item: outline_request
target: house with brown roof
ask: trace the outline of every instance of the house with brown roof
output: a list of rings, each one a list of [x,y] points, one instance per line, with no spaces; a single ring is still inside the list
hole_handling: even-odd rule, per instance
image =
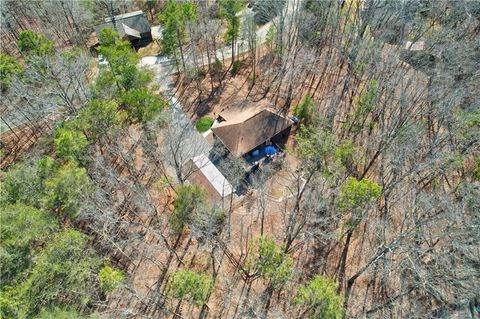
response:
[[[228,151],[233,155],[238,157],[245,155],[268,142],[273,142],[283,140],[288,137],[293,121],[273,108],[274,107],[256,106],[250,105],[242,109],[222,112],[218,117],[217,121],[211,128],[215,140],[219,140]]]
[[[274,153],[282,148],[289,135],[292,126],[294,122],[288,117],[269,105],[262,103],[255,104],[244,101],[238,105],[232,105],[226,110],[222,110],[209,131],[205,132],[204,137],[214,146],[210,151],[209,155],[200,155],[189,160],[186,167],[190,173],[187,179],[190,183],[198,185],[205,189],[211,201],[217,203],[234,194],[240,195],[246,188],[241,185],[236,184],[235,189],[227,179],[228,173],[223,170],[227,167],[220,165],[228,153],[236,157],[242,157],[244,172],[237,178],[247,183],[248,176],[260,167],[260,163],[267,158],[272,159],[274,155],[269,153],[268,148],[273,149]]]

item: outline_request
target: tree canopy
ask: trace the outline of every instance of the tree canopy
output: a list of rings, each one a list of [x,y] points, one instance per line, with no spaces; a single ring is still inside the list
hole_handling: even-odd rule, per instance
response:
[[[46,212],[31,206],[27,206],[22,204],[16,204],[2,207],[1,219],[2,221],[1,234],[0,253],[2,257],[1,270],[1,275],[3,284],[11,283],[17,276],[30,266],[33,261],[34,244],[46,242],[51,234],[57,230],[58,225],[55,219]]]
[[[381,186],[374,182],[368,179],[357,180],[357,179],[350,176],[340,188],[340,192],[338,200],[338,205],[341,211],[345,212],[350,211],[356,211],[363,208],[367,207],[376,201],[380,197],[381,193]]]
[[[170,222],[173,229],[177,232],[182,232],[184,228],[187,224],[191,222],[194,216],[198,210],[203,209],[206,203],[206,192],[197,185],[181,185],[177,191],[177,194],[174,203],[174,210],[170,218]]]
[[[49,39],[44,35],[39,33],[32,30],[26,30],[21,32],[20,33],[17,42],[17,44],[21,52],[27,55],[38,56],[42,56],[49,55],[53,54],[54,50],[54,45],[53,41]]]
[[[67,217],[74,218],[77,214],[85,197],[91,190],[91,186],[85,169],[77,166],[74,162],[69,162],[58,169],[53,176],[45,180],[45,197],[43,201],[45,207],[53,210]]]
[[[170,274],[169,282],[168,286],[172,297],[178,299],[186,299],[194,305],[198,306],[207,303],[213,288],[213,281],[211,277],[205,273],[201,273],[188,269],[181,269],[183,270],[178,270]]]
[[[15,294],[13,297],[16,303],[15,311],[19,318],[23,318],[30,317],[40,312],[41,308],[57,304],[61,304],[61,300],[65,300],[69,303],[76,304],[86,304],[90,298],[92,281],[91,272],[99,265],[99,259],[95,257],[92,251],[87,248],[87,240],[86,236],[74,230],[69,229],[59,233],[51,240],[43,251],[36,257],[34,265],[31,269],[27,278],[20,285],[15,288]]]
[[[11,82],[14,77],[22,72],[23,68],[21,64],[14,58],[0,51],[0,81],[1,89],[4,90],[9,87]]]
[[[251,241],[249,247],[249,254],[246,262],[248,267],[252,273],[256,273],[271,281],[272,285],[277,288],[283,286],[290,278],[292,274],[292,270],[293,262],[292,258],[285,253],[282,246],[278,247],[272,238],[262,236]]]
[[[67,129],[63,128],[58,128],[56,131],[56,136],[54,140],[54,146],[56,155],[64,159],[77,160],[81,156],[81,152],[85,150],[88,145],[88,141],[82,132]]]
[[[297,294],[295,298],[295,302],[305,307],[306,309],[305,313],[308,313],[310,318],[327,319],[339,319],[343,318],[343,297],[337,293],[337,285],[335,282],[320,275],[316,275],[313,279],[304,284],[299,286]]]
[[[480,203],[480,168],[479,53],[480,5],[479,1],[275,0],[162,1],[66,0],[35,1],[0,1],[2,16],[0,82],[2,91],[0,159],[0,318],[94,318],[107,317],[317,318],[464,317],[475,315],[479,301],[478,286]],[[218,141],[217,130],[230,130],[226,137],[241,144],[262,135],[255,151],[236,157]],[[217,114],[227,121],[208,135],[198,131],[207,131]],[[267,107],[285,119],[270,122],[263,111]],[[211,161],[203,168],[191,163],[201,155]],[[234,189],[227,197],[222,193],[224,177]],[[265,145],[275,144],[276,156],[265,156]],[[256,119],[265,123],[251,128]],[[91,31],[97,29],[98,45]]]

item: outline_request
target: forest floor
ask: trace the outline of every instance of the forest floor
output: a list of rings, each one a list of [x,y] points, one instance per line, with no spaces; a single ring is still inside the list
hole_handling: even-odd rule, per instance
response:
[[[132,261],[128,269],[132,290],[122,289],[110,297],[109,307],[112,311],[129,309],[134,313],[142,313],[143,304],[151,304],[150,300],[168,292],[165,276],[179,268],[188,267],[200,271],[211,271],[216,276],[215,291],[208,303],[211,316],[226,318],[235,316],[238,308],[248,309],[248,307],[239,307],[239,302],[254,303],[256,299],[265,297],[265,282],[257,280],[247,289],[239,268],[244,267],[249,241],[263,234],[272,237],[278,242],[283,242],[285,223],[292,203],[295,199],[296,185],[292,182],[298,162],[295,156],[287,152],[283,167],[260,187],[251,191],[238,202],[230,213],[222,232],[216,242],[206,244],[196,238],[192,232],[188,231],[177,237],[169,231],[168,220],[172,209],[171,204],[174,196],[168,188],[160,189],[154,185],[149,191],[157,206],[157,216],[139,215],[129,217],[138,227],[127,229],[131,236],[137,238],[124,251]],[[175,74],[173,78],[174,86],[169,76],[176,70],[167,60],[157,57],[146,57],[142,59],[155,72],[155,81],[159,83],[174,107],[181,109],[192,122],[203,116],[214,117],[225,109],[234,107],[245,101],[256,103],[271,104],[271,95],[264,99],[263,72],[257,71],[257,85],[251,87],[251,64],[246,54],[236,57],[242,63],[236,75],[231,75],[231,64],[225,59],[226,67],[222,74],[208,75],[198,81],[186,79],[183,74]],[[317,261],[322,259],[308,242],[302,248],[292,250],[291,255],[296,264],[296,269],[321,267]],[[193,317],[198,316],[199,309],[182,309],[171,303],[168,308]],[[134,162],[140,172],[142,164],[142,150],[139,144]],[[277,299],[292,300],[292,291],[286,290]],[[338,247],[333,246],[329,260],[338,260]],[[352,238],[352,249],[357,255],[363,253],[357,249],[358,239]],[[325,260],[326,273],[332,272],[336,265]],[[287,149],[294,149],[294,131],[287,142]],[[124,147],[128,148],[135,143],[135,139],[124,142]],[[284,98],[275,98],[278,105],[284,105]],[[157,309],[147,310],[148,315],[155,316]],[[334,91],[338,90],[341,86],[331,84]],[[293,98],[291,105],[298,103],[298,98]],[[219,300],[230,301],[220,305]],[[360,279],[356,285],[364,285]],[[250,301],[245,295],[253,296]],[[347,263],[353,262],[353,256]]]
[[[266,99],[262,99],[263,91],[257,86],[251,87],[251,67],[248,59],[243,56],[239,56],[236,60],[242,62],[239,71],[234,75],[231,74],[231,65],[229,60],[225,61],[228,67],[220,73],[212,76],[208,75],[199,80],[199,85],[194,81],[186,79],[183,73],[174,75],[174,80],[176,87],[176,96],[183,106],[184,110],[194,121],[202,117],[207,116],[214,117],[224,110],[240,104],[245,101],[266,104],[270,104]],[[198,86],[201,86],[201,93],[199,94]]]
[[[241,205],[232,212],[231,229],[231,237],[236,239],[228,242],[229,249],[241,258],[246,254],[248,241],[261,235],[261,220],[262,208],[264,216],[263,235],[271,236],[279,242],[284,240],[285,218],[288,214],[286,210],[288,206],[295,197],[295,186],[292,181],[295,169],[298,165],[298,158],[289,152],[295,148],[295,129],[290,135],[286,145],[287,149],[286,161],[282,169],[242,201]],[[271,96],[264,97],[264,90],[261,70],[257,76],[257,85],[251,87],[251,64],[249,58],[240,55],[241,66],[239,71],[236,75],[232,75],[229,68],[224,71],[224,76],[221,82],[218,75],[212,79],[209,74],[198,82],[186,79],[183,74],[176,74],[174,78],[176,95],[186,114],[194,122],[205,116],[214,117],[226,109],[230,109],[246,101],[257,104],[273,105]],[[339,259],[341,245],[335,245],[327,252],[327,256],[323,256],[324,252],[317,252],[314,247],[307,244],[303,248],[292,253],[296,262],[301,262],[298,269],[311,269],[304,272],[318,272],[322,267],[326,273],[334,273],[338,266],[335,261]],[[360,263],[365,252],[361,250],[362,233],[367,232],[367,228],[359,230],[352,239],[350,253],[346,264],[352,266]],[[342,88],[332,81],[330,90],[336,92]],[[366,286],[365,278],[361,278],[356,282],[357,287]],[[292,101],[292,106],[299,103],[299,93]],[[277,101],[278,105],[283,105],[285,101],[283,97],[279,97]],[[262,295],[261,288],[257,288],[257,296]],[[228,278],[233,274],[227,272],[223,274]],[[340,236],[336,232],[331,237]],[[305,83],[303,90],[309,86]]]
[[[280,243],[285,235],[279,230],[284,228],[286,208],[294,196],[295,189],[291,184],[291,179],[298,162],[295,156],[287,152],[282,169],[266,180],[262,186],[248,193],[235,203],[216,245],[201,243],[189,230],[178,238],[169,232],[168,220],[171,210],[171,202],[174,195],[166,188],[159,188],[155,184],[149,191],[156,203],[158,212],[157,216],[132,217],[139,227],[127,229],[133,234],[140,234],[137,244],[133,243],[126,253],[133,259],[128,269],[134,296],[128,289],[121,289],[109,298],[109,307],[113,312],[127,308],[135,313],[151,298],[158,298],[158,290],[165,291],[167,281],[160,282],[165,269],[171,272],[179,268],[187,267],[202,271],[212,270],[217,278],[215,291],[208,304],[210,314],[224,318],[233,317],[239,307],[238,301],[246,302],[245,294],[264,297],[265,283],[261,280],[257,280],[248,288],[242,280],[238,267],[243,267],[250,240],[263,234],[274,238]],[[244,64],[235,77],[228,72],[215,94],[210,97],[204,97],[200,103],[195,103],[195,83],[186,87],[177,86],[173,88],[179,101],[176,105],[181,107],[187,116],[194,121],[201,116],[217,114],[224,108],[239,103],[247,98],[256,101],[260,100],[261,92],[252,91],[249,95],[248,68]],[[124,148],[131,148],[137,137],[136,128],[130,128],[131,133],[125,136]],[[200,310],[183,309],[182,313],[188,313],[191,318]],[[287,142],[288,149],[294,149],[293,132]],[[202,83],[206,93],[210,82],[206,77]],[[142,149],[134,152],[138,160],[142,158]],[[134,160],[139,171],[143,161]],[[218,300],[230,300],[229,304],[220,304]],[[174,78],[178,84],[183,81],[178,75]],[[304,251],[295,251],[293,255],[304,254]],[[294,260],[305,260],[305,256]]]
[[[51,132],[51,125],[45,121],[43,122],[35,123],[34,125],[26,123],[18,126],[10,130],[0,133],[0,169],[6,169],[11,165],[23,158],[24,156],[28,156],[28,152],[36,145],[39,140]]]

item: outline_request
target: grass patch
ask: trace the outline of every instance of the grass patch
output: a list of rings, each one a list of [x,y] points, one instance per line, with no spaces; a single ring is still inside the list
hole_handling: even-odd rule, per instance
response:
[[[281,197],[285,195],[284,191],[281,189],[276,188],[274,189],[273,189],[271,193],[273,197],[274,196],[277,197]]]
[[[199,132],[206,132],[212,125],[214,121],[214,119],[210,117],[204,117],[200,119],[199,119],[196,124],[196,127]]]

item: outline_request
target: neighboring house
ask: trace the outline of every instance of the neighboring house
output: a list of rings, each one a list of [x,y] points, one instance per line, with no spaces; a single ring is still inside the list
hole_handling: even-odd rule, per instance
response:
[[[429,76],[433,75],[435,71],[435,66],[436,60],[435,56],[430,53],[427,49],[427,45],[425,41],[415,41],[417,42],[406,41],[404,48],[400,52],[399,57],[402,61],[412,66],[416,70],[424,73]]]
[[[426,43],[423,41],[419,41],[415,42],[407,41],[405,45],[405,49],[407,50],[414,51],[421,51],[426,49]]]
[[[211,129],[213,133],[214,139],[219,140],[231,154],[237,157],[243,156],[254,150],[267,142],[284,141],[288,137],[293,121],[279,112],[270,107],[257,107],[251,106],[239,111],[222,112],[217,119],[218,123],[214,124]]]
[[[97,38],[100,31],[108,27],[112,28],[118,32],[121,39],[130,41],[133,47],[137,48],[145,46],[152,41],[152,37],[151,28],[146,15],[143,11],[132,12],[123,14],[112,17],[105,18],[105,23],[102,24],[95,27]]]
[[[188,161],[189,170],[192,172],[188,178],[188,181],[203,188],[207,193],[211,201],[218,202],[222,199],[230,195],[234,192],[233,186],[229,182],[224,176],[210,160],[206,155],[199,155]]]

